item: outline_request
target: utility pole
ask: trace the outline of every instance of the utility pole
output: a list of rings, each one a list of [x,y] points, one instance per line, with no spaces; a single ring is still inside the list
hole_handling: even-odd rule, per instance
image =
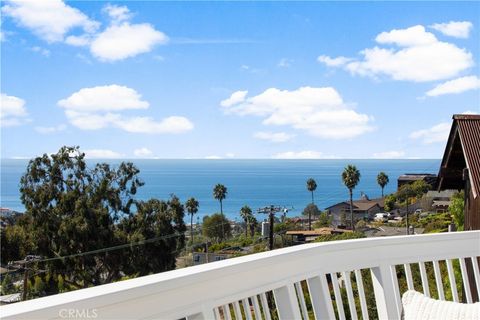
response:
[[[30,264],[41,259],[41,257],[40,256],[32,255],[27,255],[23,260],[10,262],[9,265],[18,270],[19,269],[23,269],[24,273],[23,284],[22,301],[24,301],[27,299],[28,287],[28,279],[29,275],[28,274],[30,269],[29,264]]]
[[[271,205],[266,207],[257,209],[257,213],[261,213],[268,214],[269,216],[269,250],[273,250],[274,244],[273,239],[274,241],[274,230],[273,232],[274,226],[274,217],[275,213],[282,212],[284,212],[285,215],[288,211],[289,210],[284,207],[283,207]]]

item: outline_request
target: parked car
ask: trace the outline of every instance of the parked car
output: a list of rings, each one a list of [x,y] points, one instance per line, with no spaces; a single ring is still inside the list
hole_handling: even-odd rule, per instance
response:
[[[388,220],[388,213],[377,213],[374,218],[374,221],[385,222],[389,221]]]

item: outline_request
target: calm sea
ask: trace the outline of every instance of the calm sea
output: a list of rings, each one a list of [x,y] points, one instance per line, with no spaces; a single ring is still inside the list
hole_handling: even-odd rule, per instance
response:
[[[389,175],[390,183],[386,186],[385,193],[395,192],[398,176],[405,173],[438,173],[440,160],[130,160],[140,169],[140,176],[146,184],[138,192],[138,199],[160,198],[167,199],[170,194],[175,194],[183,201],[190,197],[194,197],[200,202],[199,217],[219,211],[219,204],[212,196],[212,190],[215,184],[222,183],[228,188],[228,194],[224,202],[224,213],[231,219],[238,218],[238,211],[244,205],[248,205],[255,209],[272,204],[295,208],[289,212],[290,216],[298,215],[311,200],[311,195],[306,189],[306,180],[311,177],[315,179],[318,185],[315,195],[316,204],[322,209],[328,206],[347,199],[349,194],[341,179],[341,173],[346,164],[355,164],[360,171],[362,179],[354,191],[354,197],[359,198],[362,191],[372,198],[381,196],[381,190],[376,181],[377,174],[382,170]],[[19,196],[19,181],[26,168],[27,160],[11,160],[2,159],[1,164],[1,177],[0,206],[19,211],[25,211]],[[106,160],[112,164],[118,164],[120,160]],[[92,167],[98,160],[88,162]]]

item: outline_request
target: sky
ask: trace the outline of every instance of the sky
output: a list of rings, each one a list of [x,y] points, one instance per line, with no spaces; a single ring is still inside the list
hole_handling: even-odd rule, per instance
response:
[[[181,158],[216,159],[264,158],[268,159],[357,158],[442,158],[453,113],[480,113],[479,57],[480,53],[480,2],[251,2],[59,1],[7,1],[1,2],[1,158],[29,158],[45,153],[55,152],[63,145],[79,145],[89,158]]]

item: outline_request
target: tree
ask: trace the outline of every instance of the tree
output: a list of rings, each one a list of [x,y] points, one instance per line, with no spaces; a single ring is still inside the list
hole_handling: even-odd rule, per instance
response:
[[[219,201],[220,205],[220,212],[223,216],[223,201],[226,197],[227,193],[228,192],[226,187],[222,184],[216,184],[213,190],[213,195],[215,199]],[[224,238],[224,237],[225,236],[221,237]],[[223,223],[222,226],[223,228]]]
[[[463,191],[455,193],[452,197],[451,202],[451,203],[448,208],[448,210],[452,216],[453,219],[459,231],[463,231],[464,229],[464,193]]]
[[[431,185],[422,180],[417,180],[411,184],[411,187],[412,191],[417,198],[421,198],[423,195],[423,194],[427,192],[431,189]]]
[[[318,220],[314,225],[315,228],[325,227],[329,227],[331,225],[332,221],[332,217],[329,216],[327,212],[327,211],[320,213]]]
[[[217,213],[210,216],[205,216],[203,220],[203,224],[202,229],[203,235],[217,242],[217,243],[223,241],[228,237],[229,237],[231,233],[231,229],[229,220],[222,214]]]
[[[255,230],[258,225],[258,221],[255,216],[252,215],[249,221],[250,235],[252,237],[254,237],[255,233]]]
[[[311,192],[312,201],[312,205],[314,202],[314,191],[316,190],[317,186],[316,182],[313,178],[309,178],[307,181],[306,186],[307,186],[307,190]]]
[[[384,188],[389,182],[389,177],[384,172],[380,172],[377,176],[377,182],[380,186],[382,191],[382,199],[384,196]]]
[[[116,168],[104,163],[97,164],[92,168],[88,168],[84,155],[78,147],[63,147],[55,154],[49,155],[45,154],[30,161],[20,183],[21,199],[26,209],[25,218],[30,222],[24,228],[36,248],[28,253],[48,258],[81,254],[71,258],[49,260],[42,263],[42,268],[47,271],[41,275],[47,293],[55,293],[63,287],[73,289],[107,283],[120,279],[123,275],[130,276],[174,269],[176,253],[184,244],[184,234],[185,229],[183,207],[178,198],[173,197],[167,202],[152,200],[145,202],[136,201],[134,197],[138,188],[144,184],[139,178],[139,170],[131,163],[122,162]],[[85,255],[79,253],[114,247],[138,240],[144,240],[167,235],[176,234],[166,239],[122,249]],[[62,279],[61,287],[58,279]],[[138,210],[133,214],[132,209]]]
[[[390,194],[385,197],[384,205],[384,209],[387,211],[391,211],[394,209],[396,200],[397,200],[394,194]]]
[[[360,173],[358,169],[353,165],[348,164],[350,165],[347,165],[342,173],[342,178],[344,185],[348,188],[350,197],[350,212],[351,224],[351,228],[354,232],[355,228],[354,224],[353,207],[353,189],[356,187],[360,180]]]
[[[312,203],[308,205],[307,206],[303,211],[304,216],[308,216],[308,230],[311,230],[311,217],[314,216],[318,216],[320,215],[320,211],[318,208],[315,204]]]
[[[193,245],[194,240],[193,235],[193,215],[198,212],[199,203],[196,199],[192,197],[193,198],[188,199],[185,204],[187,211],[190,215],[191,220],[190,227],[190,232],[191,244]]]
[[[244,220],[245,224],[245,235],[247,238],[248,234],[248,230],[253,217],[252,211],[250,207],[247,204],[240,209],[240,215],[243,220]]]
[[[153,199],[146,201],[139,201],[137,204],[137,213],[122,220],[119,227],[120,231],[125,243],[140,242],[156,239],[156,241],[148,242],[142,245],[134,246],[130,248],[125,257],[123,270],[126,275],[137,275],[141,276],[165,271],[175,269],[176,257],[175,252],[179,252],[184,248],[186,227],[184,221],[184,208],[177,196],[173,195],[168,201]]]
[[[406,204],[406,233],[408,236],[409,232],[409,200],[410,198],[415,196],[416,195],[415,191],[410,184],[403,184],[397,192],[397,197],[400,201],[404,202],[405,200]]]

